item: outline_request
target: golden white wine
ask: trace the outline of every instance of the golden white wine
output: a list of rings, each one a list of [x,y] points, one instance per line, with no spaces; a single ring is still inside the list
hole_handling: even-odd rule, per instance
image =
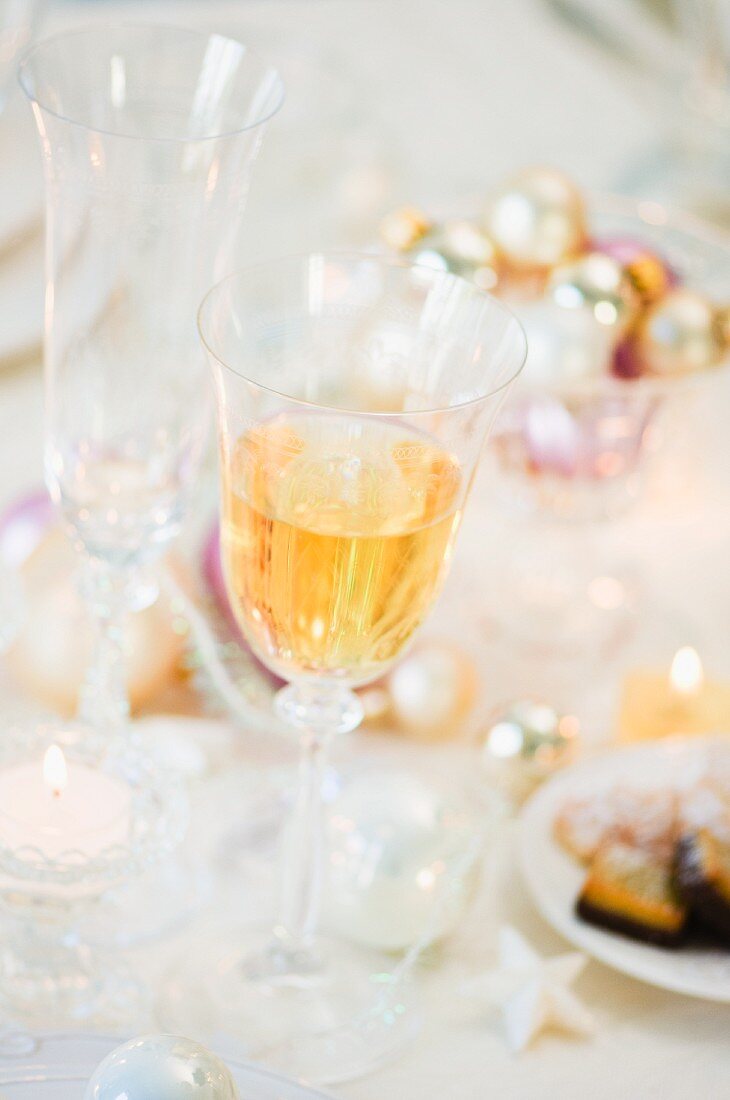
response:
[[[461,472],[455,459],[432,440],[393,423],[351,415],[306,413],[279,417],[255,427],[233,444],[233,452],[224,457],[222,544],[229,591],[238,621],[255,650],[286,679],[305,673],[344,677],[355,684],[376,676],[397,655],[424,618],[439,589],[459,522],[462,492]]]

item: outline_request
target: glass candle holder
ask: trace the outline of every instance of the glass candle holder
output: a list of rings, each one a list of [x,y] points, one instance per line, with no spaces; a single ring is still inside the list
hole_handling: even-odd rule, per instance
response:
[[[79,921],[107,890],[125,883],[172,850],[183,837],[187,804],[179,789],[149,769],[122,768],[99,753],[99,741],[80,725],[63,729],[11,730],[4,738],[0,761],[0,903],[9,918],[0,961],[0,1002],[11,1019],[38,1025],[66,1025],[104,1013],[116,1019],[133,1009],[139,991],[121,965],[103,961],[79,934]]]

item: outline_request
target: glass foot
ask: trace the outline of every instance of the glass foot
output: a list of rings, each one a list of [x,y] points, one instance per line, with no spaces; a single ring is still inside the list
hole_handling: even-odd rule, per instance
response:
[[[248,932],[211,937],[207,943],[197,941],[195,956],[182,958],[165,984],[160,1009],[161,1024],[167,1029],[195,1035],[225,1051],[244,1052],[245,1056],[286,1074],[320,1084],[333,1084],[362,1076],[395,1055],[418,1031],[418,1019],[408,1004],[411,999],[411,985],[394,977],[393,961],[375,953],[367,954],[335,939],[319,939],[315,950],[295,953],[273,939],[271,932]]]
[[[38,1029],[67,1028],[77,1024],[92,1025],[96,1029],[125,1029],[151,1023],[151,1000],[148,992],[123,965],[98,957],[92,949],[77,947],[66,960],[52,951],[30,958],[16,954],[10,945],[0,952],[0,1017],[18,1026]]]

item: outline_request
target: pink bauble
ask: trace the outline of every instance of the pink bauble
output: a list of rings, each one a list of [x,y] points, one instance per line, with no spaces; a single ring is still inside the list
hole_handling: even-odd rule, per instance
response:
[[[12,569],[19,569],[38,546],[55,520],[55,508],[46,490],[42,488],[27,493],[13,501],[0,516],[0,560],[5,567]]]

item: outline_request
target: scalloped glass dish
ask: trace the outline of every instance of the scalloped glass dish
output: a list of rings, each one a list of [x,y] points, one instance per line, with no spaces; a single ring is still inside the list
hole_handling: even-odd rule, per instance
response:
[[[77,1034],[52,1034],[33,1038],[18,1036],[16,1043],[0,1042],[0,1098],[6,1100],[82,1100],[85,1085],[98,1064],[121,1040],[104,1036]],[[241,1091],[242,1100],[327,1100],[324,1094],[300,1083],[283,1078],[262,1068],[228,1060],[228,1064]]]

